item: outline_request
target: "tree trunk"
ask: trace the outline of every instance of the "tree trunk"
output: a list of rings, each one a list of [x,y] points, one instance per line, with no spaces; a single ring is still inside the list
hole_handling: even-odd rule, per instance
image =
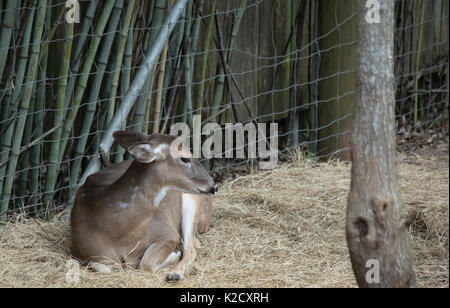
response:
[[[351,187],[348,199],[346,235],[353,269],[359,287],[415,287],[415,278],[411,240],[405,225],[405,220],[398,188],[395,155],[394,106],[395,102],[394,79],[394,2],[390,0],[378,0],[380,7],[380,23],[370,23],[366,21],[366,15],[370,8],[366,8],[366,1],[358,1],[357,22],[358,26],[357,77],[354,111],[355,115],[351,156],[352,160]]]

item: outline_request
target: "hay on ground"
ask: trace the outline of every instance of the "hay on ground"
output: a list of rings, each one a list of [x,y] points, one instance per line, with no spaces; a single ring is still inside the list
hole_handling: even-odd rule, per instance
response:
[[[6,225],[0,232],[0,287],[227,287],[356,287],[345,241],[345,212],[350,180],[350,167],[348,163],[334,162],[316,164],[308,160],[298,159],[274,170],[252,174],[235,179],[222,186],[215,202],[215,209],[211,231],[199,237],[203,247],[198,250],[198,256],[191,273],[185,280],[175,284],[168,284],[163,281],[167,270],[154,274],[127,268],[109,275],[94,273],[81,266],[80,281],[76,284],[66,282],[67,263],[69,259],[70,235],[68,223],[60,219],[55,219],[51,222],[29,219]],[[449,191],[448,156],[427,158],[410,156],[400,157],[399,176],[400,189],[416,254],[417,283],[419,287],[449,287]]]

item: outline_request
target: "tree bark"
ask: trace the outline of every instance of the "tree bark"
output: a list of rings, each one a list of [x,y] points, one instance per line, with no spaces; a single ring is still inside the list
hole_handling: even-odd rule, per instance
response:
[[[380,23],[368,23],[365,16],[370,9],[366,7],[366,1],[358,1],[357,16],[358,33],[356,90],[354,108],[354,123],[351,156],[352,161],[351,180],[351,187],[348,199],[346,236],[353,270],[359,287],[415,287],[415,276],[411,238],[407,231],[397,180],[397,168],[395,160],[395,122],[394,59],[394,0],[378,0],[380,7]],[[375,273],[378,269],[379,280]]]

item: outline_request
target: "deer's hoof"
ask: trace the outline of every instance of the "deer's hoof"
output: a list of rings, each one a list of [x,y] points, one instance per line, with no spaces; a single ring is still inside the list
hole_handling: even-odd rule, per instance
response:
[[[166,281],[178,281],[182,279],[181,275],[178,273],[169,273],[166,278]]]

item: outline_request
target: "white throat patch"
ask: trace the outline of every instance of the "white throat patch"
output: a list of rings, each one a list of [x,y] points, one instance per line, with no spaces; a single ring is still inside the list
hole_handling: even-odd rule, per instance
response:
[[[159,206],[160,202],[164,199],[167,193],[167,191],[173,188],[170,186],[165,186],[158,192],[154,200],[154,204],[155,206]]]

